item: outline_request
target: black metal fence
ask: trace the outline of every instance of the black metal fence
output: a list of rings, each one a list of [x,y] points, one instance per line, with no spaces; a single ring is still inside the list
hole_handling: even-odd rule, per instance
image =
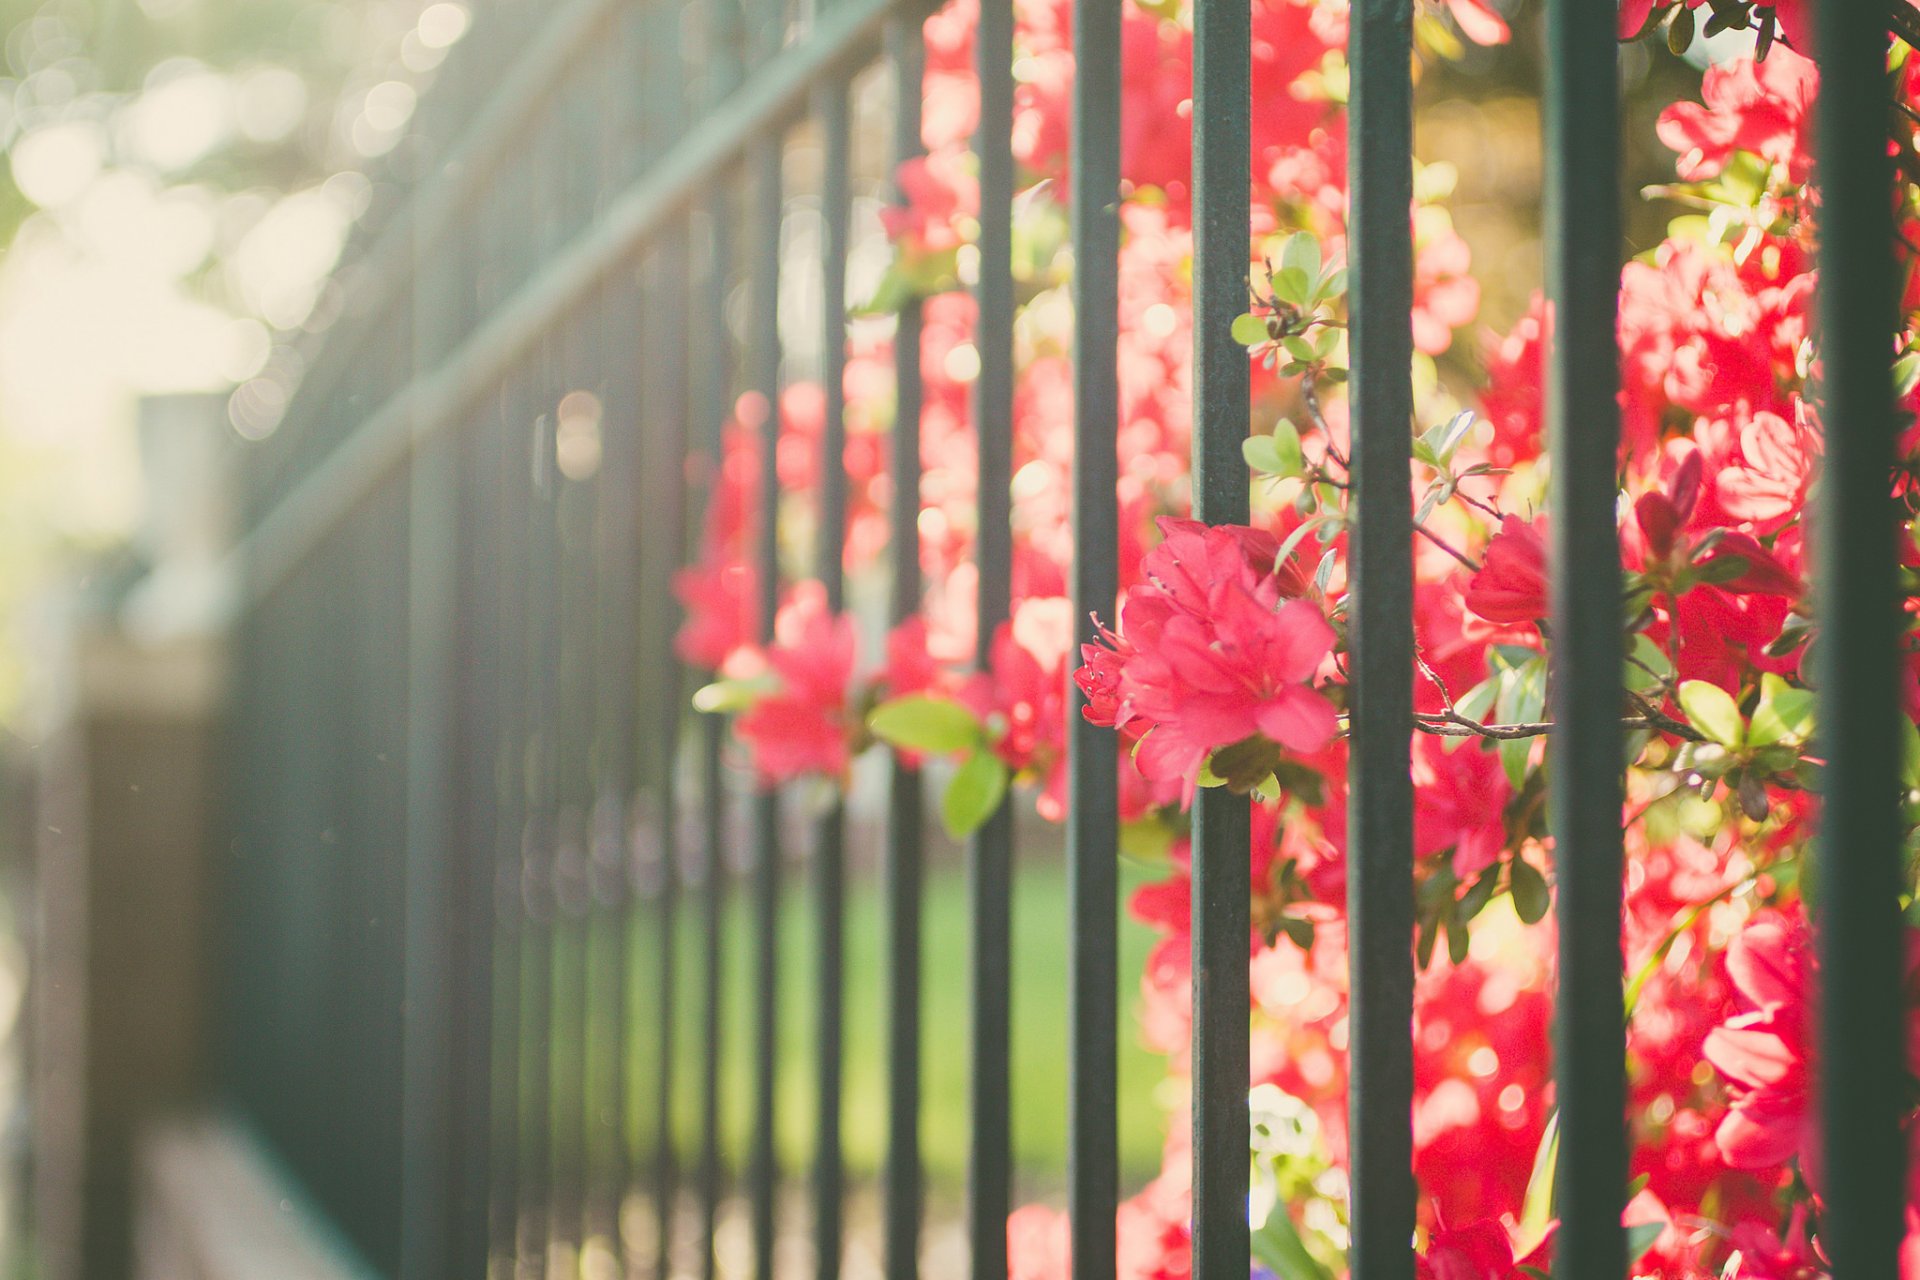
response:
[[[752,797],[751,882],[757,1002],[748,1044],[721,1044],[723,883],[729,878],[721,719],[685,711],[668,576],[683,560],[720,448],[719,427],[742,392],[775,404],[784,378],[778,298],[785,139],[799,129],[819,138],[823,235],[820,330],[844,324],[854,130],[849,86],[878,61],[896,93],[890,162],[919,149],[920,0],[494,0],[441,76],[343,276],[343,309],[279,431],[259,449],[247,498],[231,857],[232,1018],[225,1061],[232,1095],[379,1271],[413,1277],[540,1274],[592,1241],[632,1249],[623,1204],[642,1190],[654,1203],[658,1259],[687,1222],[672,1206],[689,1189],[712,1276],[722,1055],[752,1055],[752,1156],[745,1171],[756,1277],[772,1275],[781,1175],[806,1178],[819,1276],[840,1265],[843,820],[836,808],[812,834],[820,944],[817,1138],[811,1170],[776,1168],[774,1053],[783,813],[770,790]],[[1828,1219],[1838,1276],[1893,1276],[1900,1229],[1895,610],[1883,491],[1893,446],[1887,371],[1892,305],[1882,12],[1828,0],[1819,7],[1826,422],[1821,597]],[[1612,6],[1549,0],[1550,419],[1556,564],[1553,829],[1559,869],[1559,1275],[1625,1274],[1614,294],[1618,269],[1618,148]],[[1353,530],[1351,1269],[1361,1280],[1411,1276],[1411,0],[1356,0],[1351,21]],[[1230,334],[1246,308],[1250,10],[1245,0],[1196,0],[1194,85],[1195,493],[1198,516],[1245,521],[1247,353]],[[1203,1280],[1248,1274],[1248,809],[1244,798],[1202,790],[1194,808],[1194,1271]],[[1075,507],[1080,618],[1114,600],[1120,62],[1117,0],[1074,5]],[[1071,1170],[1075,1280],[1115,1273],[1117,969],[1114,735],[1071,718]],[[1014,299],[1011,221],[1012,0],[983,0],[975,411],[979,436],[979,631],[1007,616]],[[1009,903],[1013,823],[1005,805],[971,840],[970,1183],[966,1213],[975,1280],[1000,1280],[1010,1205]],[[920,1204],[920,781],[896,765],[886,827],[888,1154],[883,1178],[885,1266],[890,1278],[916,1275]],[[917,304],[897,318],[896,493],[916,493],[920,465]],[[920,597],[913,504],[895,504],[893,613],[909,616]],[[818,574],[839,603],[840,470],[824,466]],[[677,1099],[696,1097],[703,1145],[689,1168],[664,1136]],[[839,342],[823,343],[828,459],[842,448]],[[779,582],[772,521],[761,521],[758,618],[770,628]],[[630,990],[629,950],[650,955],[657,991]],[[690,1079],[672,1039],[699,1005]],[[677,972],[682,932],[700,937],[697,972]],[[585,432],[598,454],[572,456],[557,441]],[[764,449],[761,510],[780,478]]]

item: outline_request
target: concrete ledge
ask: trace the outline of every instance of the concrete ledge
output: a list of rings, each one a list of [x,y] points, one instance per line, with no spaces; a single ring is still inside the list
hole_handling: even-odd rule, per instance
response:
[[[223,1117],[176,1121],[150,1130],[139,1143],[135,1159],[135,1280],[376,1280],[376,1275],[317,1212],[280,1165],[242,1125]]]

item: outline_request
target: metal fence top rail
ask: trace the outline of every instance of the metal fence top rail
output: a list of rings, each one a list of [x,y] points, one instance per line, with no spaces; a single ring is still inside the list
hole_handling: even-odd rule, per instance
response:
[[[243,612],[276,587],[372,489],[427,439],[450,427],[497,383],[508,367],[635,255],[722,170],[739,159],[749,145],[806,108],[811,89],[827,74],[870,58],[879,48],[884,22],[894,13],[920,7],[924,0],[850,0],[820,13],[805,36],[772,57],[613,200],[591,226],[563,247],[437,366],[416,376],[375,410],[234,546],[222,566],[228,616]],[[381,281],[389,268],[407,263],[423,233],[445,223],[493,170],[509,139],[524,130],[517,117],[489,109],[473,130],[481,140],[446,165],[446,176],[421,190],[373,252]],[[525,58],[510,82],[515,110],[527,110],[551,92],[566,61],[615,9],[614,0],[578,0]],[[390,302],[399,296],[399,283],[379,283],[373,296]],[[412,276],[403,268],[393,273],[402,284]],[[310,394],[325,394],[325,381]]]

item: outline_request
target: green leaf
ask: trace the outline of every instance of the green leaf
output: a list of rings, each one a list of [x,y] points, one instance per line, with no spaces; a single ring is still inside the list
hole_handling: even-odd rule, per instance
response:
[[[1548,1119],[1538,1146],[1523,1201],[1522,1211],[1514,1233],[1514,1251],[1524,1257],[1544,1239],[1555,1218],[1555,1185],[1558,1149],[1558,1115],[1556,1110]]]
[[[1903,715],[1899,719],[1903,749],[1902,759],[1903,763],[1902,778],[1908,789],[1920,789],[1920,727],[1916,727],[1912,720]]]
[[[1489,902],[1498,883],[1499,868],[1497,863],[1484,869],[1459,900],[1456,918],[1462,922],[1470,920],[1479,914]]]
[[[1912,392],[1916,385],[1920,385],[1920,352],[1909,351],[1896,360],[1894,366],[1896,397],[1903,399]]]
[[[876,737],[896,747],[928,754],[948,754],[975,746],[983,741],[984,729],[972,711],[950,699],[917,694],[891,699],[874,708],[867,718],[868,727]]]
[[[1283,419],[1276,424],[1273,434],[1249,436],[1242,444],[1243,458],[1254,471],[1282,478],[1290,478],[1298,475],[1303,471],[1304,462],[1297,430],[1290,421]]]
[[[747,678],[717,680],[704,686],[695,692],[692,698],[693,708],[704,713],[735,714],[748,710],[763,697],[772,693],[779,687],[778,679],[769,673]]]
[[[1299,474],[1303,469],[1304,463],[1299,432],[1291,420],[1282,418],[1277,422],[1271,437],[1282,465],[1275,474],[1290,476]]]
[[[1312,920],[1298,916],[1282,915],[1276,922],[1276,934],[1283,934],[1303,951],[1311,951],[1316,937],[1316,926]]]
[[[1275,299],[1296,308],[1304,308],[1313,277],[1295,267],[1283,267],[1272,278]]]
[[[1330,547],[1324,554],[1316,567],[1313,577],[1314,590],[1324,596],[1329,587],[1332,572],[1335,566],[1336,549]]]
[[[1455,700],[1455,709],[1462,715],[1479,721],[1492,707],[1499,690],[1498,682],[1492,677],[1477,684]]]
[[[1695,19],[1691,10],[1683,5],[1676,8],[1674,14],[1669,23],[1667,34],[1668,47],[1675,56],[1683,56],[1692,44],[1695,34]]]
[[[1543,655],[1522,648],[1506,653],[1503,648],[1494,655],[1501,660],[1495,667],[1519,660],[1501,673],[1495,711],[1496,719],[1504,724],[1537,723],[1544,711],[1546,677],[1546,659]],[[1516,791],[1524,785],[1532,744],[1531,739],[1517,738],[1500,742],[1499,753],[1510,784]]]
[[[1459,445],[1476,420],[1472,410],[1462,410],[1447,422],[1434,425],[1416,439],[1415,453],[1418,458],[1424,450],[1426,456],[1420,459],[1442,467],[1449,462]]]
[[[1244,346],[1251,347],[1266,343],[1271,338],[1265,318],[1249,313],[1236,317],[1232,324],[1231,335],[1234,341]]]
[[[1163,864],[1168,862],[1176,834],[1162,821],[1155,817],[1147,817],[1122,823],[1119,832],[1119,851],[1122,857],[1138,862],[1150,864]]]
[[[1692,565],[1691,570],[1696,581],[1710,585],[1723,585],[1737,580],[1751,571],[1752,566],[1746,557],[1732,553],[1725,553]]]
[[[1308,1252],[1291,1219],[1285,1201],[1276,1201],[1263,1224],[1251,1233],[1250,1244],[1253,1258],[1282,1280],[1333,1280],[1332,1274]]]
[[[1744,735],[1744,723],[1734,699],[1718,686],[1706,681],[1695,680],[1683,682],[1678,688],[1678,703],[1691,724],[1710,739],[1736,752],[1742,747]]]
[[[1297,526],[1280,545],[1275,560],[1276,566],[1285,564],[1302,541],[1319,527],[1333,523],[1338,519],[1334,515],[1316,515]]]
[[[1747,734],[1747,744],[1752,747],[1763,747],[1784,742],[1800,744],[1812,736],[1815,697],[1811,691],[1790,686],[1777,674],[1767,673],[1762,677],[1761,692]]]
[[[1634,635],[1629,659],[1625,667],[1624,682],[1627,688],[1644,693],[1656,688],[1673,674],[1671,661],[1661,647],[1643,632]]]
[[[1008,771],[1002,761],[988,749],[980,748],[970,754],[950,781],[943,799],[942,809],[944,824],[949,835],[955,839],[964,838],[976,830],[998,809],[1007,791]]]
[[[1665,1224],[1658,1221],[1653,1221],[1626,1226],[1626,1240],[1629,1265],[1637,1264],[1658,1239],[1664,1230]]]
[[[1250,469],[1257,473],[1277,475],[1281,469],[1282,461],[1271,436],[1258,434],[1249,436],[1243,441],[1241,450],[1244,460]]]
[[[1524,858],[1516,855],[1510,865],[1510,887],[1516,912],[1524,923],[1531,924],[1538,923],[1547,913],[1550,901],[1548,886],[1542,873]]]
[[[1296,232],[1290,236],[1283,246],[1280,259],[1282,270],[1297,270],[1309,281],[1317,280],[1321,272],[1322,260],[1320,245],[1314,236],[1306,232]]]

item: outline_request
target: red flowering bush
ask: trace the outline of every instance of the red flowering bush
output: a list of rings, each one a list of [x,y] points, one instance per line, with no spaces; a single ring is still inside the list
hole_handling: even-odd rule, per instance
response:
[[[1125,4],[1118,426],[1121,596],[1099,613],[1100,641],[1071,652],[1071,314],[1064,206],[1072,63],[1067,0],[1019,0],[1015,259],[1022,307],[1013,431],[1014,609],[973,671],[975,505],[972,302],[961,289],[979,204],[967,142],[977,118],[970,0],[955,0],[927,21],[925,156],[901,173],[905,202],[884,216],[894,258],[871,307],[924,298],[920,492],[888,490],[889,350],[879,327],[859,326],[849,351],[847,456],[822,460],[818,392],[796,387],[782,401],[775,444],[787,496],[775,512],[750,509],[765,406],[743,405],[728,440],[699,567],[681,576],[682,657],[717,674],[700,705],[739,713],[734,728],[762,776],[845,778],[851,757],[875,743],[937,761],[949,829],[971,830],[1013,789],[1058,821],[1071,679],[1092,721],[1117,733],[1128,846],[1167,850],[1166,876],[1138,891],[1131,910],[1161,936],[1141,976],[1140,1034],[1184,1075],[1191,1031],[1186,807],[1199,787],[1255,796],[1249,949],[1255,1130],[1252,1207],[1257,1267],[1282,1275],[1335,1277],[1344,1271],[1347,1049],[1345,648],[1348,497],[1344,150],[1345,5],[1339,0],[1256,0],[1249,311],[1233,326],[1254,364],[1252,521],[1213,529],[1188,520],[1191,413],[1190,21],[1181,5]],[[1626,0],[1623,38],[1662,26],[1675,49],[1726,30],[1751,31],[1752,52],[1718,61],[1658,122],[1676,180],[1652,193],[1686,210],[1662,241],[1623,265],[1620,284],[1620,542],[1629,744],[1625,917],[1635,1276],[1695,1280],[1823,1277],[1804,880],[1817,753],[1809,682],[1806,505],[1822,443],[1811,316],[1819,194],[1809,132],[1817,91],[1806,4]],[[1480,386],[1450,375],[1480,303],[1471,260],[1432,179],[1412,210],[1420,431],[1408,438],[1416,483],[1416,960],[1414,1163],[1422,1188],[1422,1280],[1509,1280],[1541,1274],[1552,1245],[1552,899],[1544,785],[1550,523],[1542,450],[1542,355],[1552,316],[1538,299],[1511,332],[1486,339]],[[852,478],[847,565],[856,579],[872,570],[891,503],[914,502],[928,590],[919,619],[891,637],[885,670],[862,676],[855,619],[829,616],[807,583],[789,591],[770,647],[755,647],[745,529],[764,518],[805,547],[811,479],[836,463]],[[1161,1174],[1122,1205],[1117,1226],[1123,1280],[1187,1276],[1187,1120],[1174,1110]],[[1008,1225],[1016,1275],[1063,1275],[1066,1235],[1053,1210],[1028,1205]],[[1473,0],[1421,17],[1423,57],[1507,36],[1501,15]],[[1910,526],[1920,432],[1906,431],[1886,520]],[[1910,310],[1898,352],[1904,408],[1920,412],[1920,353]],[[1897,91],[1920,106],[1919,58],[1902,38],[1889,51]],[[1888,139],[1920,173],[1910,111]],[[1920,712],[1920,651],[1903,694]]]

